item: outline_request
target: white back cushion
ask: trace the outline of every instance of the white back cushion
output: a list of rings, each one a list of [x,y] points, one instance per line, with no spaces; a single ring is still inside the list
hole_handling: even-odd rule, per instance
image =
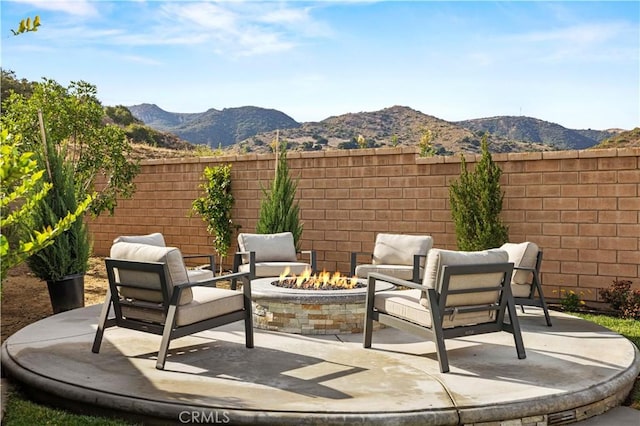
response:
[[[174,291],[172,286],[189,282],[187,271],[180,250],[174,247],[162,247],[146,244],[122,242],[117,242],[111,248],[110,257],[115,259],[145,262],[158,262],[166,264],[167,281],[169,296]],[[126,283],[134,283],[150,289],[149,291],[123,288],[121,292],[123,296],[156,302],[163,302],[159,278],[156,274],[138,271],[121,269],[117,271],[119,282]],[[180,304],[190,303],[192,299],[191,289],[187,289],[182,292]]]
[[[536,264],[539,247],[534,242],[524,242],[522,243],[505,243],[500,248],[508,253],[509,261],[510,262],[514,263],[514,267],[520,267],[535,268]],[[531,273],[527,271],[518,271],[514,270],[511,283],[514,284],[531,284]]]
[[[377,235],[373,253],[373,264],[407,265],[409,266],[413,265],[414,257],[417,254],[426,255],[433,245],[433,240],[431,236],[422,236],[381,233]],[[426,259],[422,257],[420,265],[424,266]]]
[[[166,247],[165,241],[161,233],[152,233],[152,234],[137,236],[121,236],[117,238],[113,241],[114,243],[123,242],[144,244],[162,247]]]
[[[247,252],[254,251],[256,254],[256,262],[265,262],[269,261],[276,262],[293,262],[297,261],[296,251],[292,232],[285,232],[273,234],[259,234],[239,233],[238,240],[239,251]],[[245,263],[249,261],[248,256],[242,256]]]
[[[471,252],[455,251],[439,249],[433,249],[429,251],[423,281],[423,286],[436,289],[437,294],[441,292],[440,285],[443,265],[476,265],[508,262],[508,255],[506,251],[499,249],[494,249]],[[502,276],[499,272],[489,274],[474,274],[462,276],[453,276],[449,283],[449,289],[459,289],[496,286],[500,284]],[[447,297],[447,306],[472,305],[486,303],[492,303],[497,298],[497,292],[477,292],[451,296]],[[427,306],[426,294],[422,294],[420,302],[423,306]]]

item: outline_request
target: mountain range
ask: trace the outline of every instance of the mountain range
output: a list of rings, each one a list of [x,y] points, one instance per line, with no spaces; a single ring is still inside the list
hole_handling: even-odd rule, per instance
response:
[[[141,104],[127,107],[135,117],[154,129],[172,133],[189,142],[241,152],[271,152],[270,144],[274,139],[286,140],[290,150],[350,149],[364,147],[407,146],[421,146],[433,153],[447,155],[460,152],[479,152],[482,135],[487,134],[490,148],[492,152],[514,152],[577,149],[589,148],[620,133],[620,129],[600,130],[586,130],[568,129],[558,124],[523,116],[503,116],[451,122],[429,115],[405,106],[395,106],[372,112],[351,113],[330,117],[322,121],[300,123],[281,111],[250,106],[219,110],[211,109],[201,113],[175,113],[166,111],[153,104]]]

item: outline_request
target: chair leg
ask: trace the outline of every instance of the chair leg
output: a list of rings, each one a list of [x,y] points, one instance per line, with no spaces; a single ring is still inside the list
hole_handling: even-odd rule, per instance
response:
[[[444,334],[442,324],[442,320],[439,314],[439,308],[436,299],[434,289],[428,289],[427,295],[432,323],[432,329],[434,342],[436,346],[436,353],[441,373],[446,373],[450,371],[448,361],[448,357],[444,340]]]
[[[508,311],[511,331],[514,337],[514,342],[516,347],[517,353],[519,359],[526,359],[526,354],[522,337],[518,318],[516,313],[516,309],[515,305],[513,301],[510,296],[510,299],[507,303],[507,307]]]
[[[243,301],[245,313],[245,339],[247,348],[254,348],[253,318],[253,306],[251,298],[251,283],[249,279],[243,276]]]
[[[160,347],[158,353],[156,367],[157,369],[162,370],[164,369],[166,358],[168,351],[171,338],[175,321],[175,316],[177,307],[174,305],[170,305],[167,313]]]
[[[104,333],[111,306],[111,294],[110,289],[107,289],[107,292],[104,304],[103,305],[99,319],[98,325],[92,348],[92,353],[99,353],[100,348]]]
[[[533,283],[540,299],[540,304],[542,308],[544,313],[547,326],[552,326],[552,325],[548,309],[542,290],[539,278],[538,271],[533,272],[534,277],[534,281]]]
[[[363,334],[363,348],[370,348],[372,343],[373,323],[374,296],[375,294],[375,279],[369,277],[368,283],[366,299],[365,314],[365,318]]]

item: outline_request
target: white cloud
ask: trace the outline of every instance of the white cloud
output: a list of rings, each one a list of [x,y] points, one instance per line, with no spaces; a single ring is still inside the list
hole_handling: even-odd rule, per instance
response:
[[[56,0],[12,0],[12,2],[29,4],[37,7],[40,9],[52,11],[58,11],[77,16],[94,16],[98,14],[98,12],[95,6],[95,2],[91,2],[90,0],[64,0],[60,1]]]

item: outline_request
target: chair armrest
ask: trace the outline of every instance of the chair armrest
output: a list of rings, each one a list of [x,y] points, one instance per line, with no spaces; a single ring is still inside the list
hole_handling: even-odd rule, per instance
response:
[[[402,286],[421,290],[426,291],[431,287],[427,287],[422,284],[410,281],[402,280],[402,279],[383,274],[376,272],[371,272],[368,276],[369,278],[373,278],[377,280],[388,282],[397,286]]]
[[[248,279],[250,280],[255,278],[255,258],[256,254],[255,251],[245,252],[247,251],[239,251],[234,254],[233,273],[238,273],[240,264],[245,264],[242,258],[243,255],[249,255],[249,262],[250,268],[249,275]],[[231,289],[236,290],[237,278],[233,278],[231,282]]]
[[[304,254],[308,254],[309,256],[311,268],[311,273],[315,273],[317,269],[317,255],[315,250],[303,250],[298,253]]]
[[[191,255],[182,255],[183,259],[204,258],[208,258],[209,260],[209,265],[211,269],[211,270],[215,272],[215,255],[211,254],[195,254]]]
[[[351,252],[350,255],[350,276],[355,276],[356,262],[357,264],[357,257],[360,255],[368,255],[372,256],[374,255],[370,252]]]

